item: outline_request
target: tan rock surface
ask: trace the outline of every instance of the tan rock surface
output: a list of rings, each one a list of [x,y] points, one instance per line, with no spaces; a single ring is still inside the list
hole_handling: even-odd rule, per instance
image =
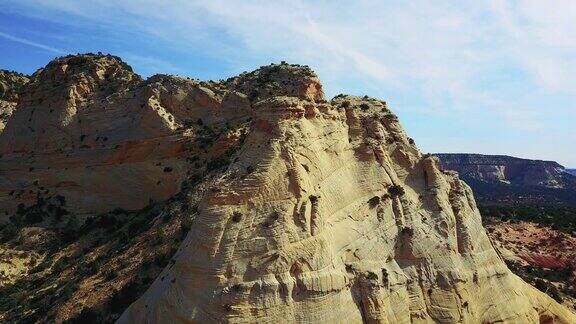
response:
[[[144,81],[116,56],[82,55],[59,58],[33,75],[23,89],[14,113],[0,137],[0,217],[15,216],[18,226],[34,224],[39,216],[59,215],[64,210],[69,221],[119,208],[139,211],[102,213],[107,218],[89,218],[96,228],[79,227],[86,232],[64,231],[41,216],[38,224],[57,236],[72,233],[55,251],[42,252],[42,269],[12,266],[11,278],[33,272],[34,284],[40,285],[34,294],[34,310],[27,311],[21,302],[3,301],[1,318],[54,318],[56,321],[93,315],[96,309],[103,318],[112,319],[119,315],[118,304],[136,296],[121,294],[112,287],[123,285],[120,291],[139,291],[153,271],[145,268],[142,259],[152,253],[165,256],[180,239],[166,239],[163,233],[176,234],[191,229],[168,265],[145,293],[123,313],[119,323],[174,323],[174,322],[576,322],[575,315],[510,272],[486,236],[470,189],[451,172],[441,172],[436,158],[422,155],[384,102],[366,97],[339,96],[326,103],[318,77],[309,68],[290,64],[273,65],[220,82],[200,82],[161,74]],[[181,190],[181,183],[195,175],[195,188],[165,205],[152,203],[172,197]],[[18,243],[14,237],[7,241],[11,249],[24,249],[43,244],[30,237]],[[42,308],[48,291],[67,291],[51,309]],[[18,292],[19,287],[29,287],[28,282],[8,288],[26,302],[25,292]],[[75,281],[69,288],[59,281],[58,274]],[[116,272],[105,273],[96,266],[103,265]],[[129,281],[142,283],[130,290]],[[30,228],[15,227],[21,235]]]
[[[66,198],[66,207],[69,211],[87,214],[101,213],[116,208],[135,210],[145,207],[149,202],[167,199],[178,192],[186,171],[185,160],[194,141],[212,134],[202,134],[204,130],[215,123],[232,122],[243,115],[243,110],[250,105],[242,94],[218,91],[208,84],[170,76],[155,76],[144,82],[120,58],[100,55],[83,55],[62,58],[54,61],[34,75],[22,94],[17,110],[0,138],[0,213],[7,215],[16,211],[18,205],[30,206],[39,197],[62,196]],[[235,109],[223,117],[221,110],[232,105]],[[205,129],[192,128],[200,119]]]
[[[555,322],[568,323],[576,321],[576,316],[511,273],[495,251],[484,230],[470,189],[452,173],[442,173],[435,158],[420,155],[383,102],[368,98],[338,97],[329,104],[300,94],[266,97],[253,105],[254,129],[248,136],[236,160],[223,175],[216,191],[202,201],[195,225],[177,252],[175,264],[167,268],[144,295],[125,312],[119,323],[228,322],[369,322],[394,323],[407,322],[484,323],[504,321],[520,323]]]

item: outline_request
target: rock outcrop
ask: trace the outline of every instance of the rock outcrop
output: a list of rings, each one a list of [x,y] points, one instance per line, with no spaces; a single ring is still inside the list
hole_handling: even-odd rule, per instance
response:
[[[79,55],[55,60],[33,75],[30,81],[22,91],[18,107],[0,138],[0,213],[7,215],[16,211],[19,205],[25,208],[35,203],[39,197],[45,199],[58,196],[65,197],[67,211],[91,215],[119,208],[133,210],[145,207],[149,202],[167,199],[179,191],[185,174],[187,161],[209,152],[191,156],[189,151],[200,142],[213,141],[218,134],[211,128],[216,124],[231,123],[244,116],[243,111],[249,105],[244,96],[233,92],[224,93],[206,83],[169,76],[156,76],[144,81],[117,57],[100,55]],[[230,106],[238,108],[223,117],[220,108]],[[227,149],[225,143],[215,150]],[[232,144],[236,135],[229,139]]]
[[[119,323],[229,322],[361,322],[378,323],[419,322],[465,323],[514,322],[523,323],[576,322],[575,315],[510,272],[485,233],[471,189],[453,172],[442,171],[437,158],[420,153],[385,102],[368,97],[338,96],[327,102],[318,77],[306,66],[284,64],[267,66],[222,82],[201,82],[161,74],[142,81],[120,58],[100,55],[82,55],[59,58],[34,75],[21,92],[18,105],[0,138],[0,208],[9,219],[29,216],[30,209],[44,211],[46,200],[55,199],[70,219],[90,215],[94,226],[101,223],[95,215],[114,209],[138,209],[185,192],[190,181],[203,190],[194,200],[184,193],[175,213],[195,214],[188,233],[171,260],[145,293],[124,312]],[[124,255],[132,261],[113,264],[129,266],[144,252],[152,233],[132,239],[124,237],[138,229],[139,223],[117,229],[124,243],[121,247],[105,245],[110,257]],[[83,305],[92,291],[101,296],[115,277],[100,276],[79,286]],[[74,311],[71,298],[56,317],[61,320]],[[163,210],[149,225],[162,233]],[[101,264],[110,264],[102,252],[96,260]],[[109,308],[118,310],[117,297]],[[130,213],[120,219],[129,224]]]
[[[28,77],[22,74],[15,72],[4,70],[0,70],[0,133],[2,132],[8,119],[12,114],[17,103],[20,89],[29,81]]]
[[[472,187],[476,198],[481,204],[493,204],[497,203],[516,204],[554,204],[558,203],[576,206],[576,176],[571,174],[562,166],[556,162],[524,159],[506,156],[499,156],[459,153],[461,154],[434,154],[440,158],[443,169],[457,171],[460,177]]]
[[[434,154],[439,157],[442,165],[445,169],[457,171],[460,175],[486,182],[497,182],[525,186],[537,186],[551,188],[571,188],[576,189],[576,178],[566,177],[566,169],[561,165],[553,161],[547,161],[523,159],[508,156],[454,153]]]
[[[340,96],[326,103],[316,85],[296,92],[270,89],[261,99],[257,93],[251,112],[254,124],[237,156],[215,185],[215,190],[201,202],[195,224],[176,254],[174,263],[164,271],[147,292],[123,314],[120,323],[168,323],[176,321],[218,322],[405,322],[570,322],[576,320],[573,314],[511,273],[495,251],[484,230],[470,189],[453,173],[441,171],[437,158],[422,155],[408,138],[384,102],[370,98]]]

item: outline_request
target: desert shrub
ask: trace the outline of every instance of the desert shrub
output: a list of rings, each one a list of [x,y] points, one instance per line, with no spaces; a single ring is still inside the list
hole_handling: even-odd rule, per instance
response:
[[[400,232],[401,235],[410,236],[411,236],[415,233],[414,232],[413,228],[407,227],[403,227]]]
[[[159,267],[162,268],[166,266],[168,262],[169,261],[167,256],[164,254],[159,254],[154,257],[154,264]]]
[[[394,185],[390,187],[389,186],[388,191],[389,195],[393,197],[401,196],[405,194],[405,191],[403,187],[399,185]]]
[[[269,227],[273,225],[280,217],[280,213],[277,211],[273,211],[268,217],[266,221],[263,223],[262,224],[263,227]]]
[[[232,161],[231,162],[231,157],[233,156],[237,149],[237,147],[233,147],[229,149],[224,153],[218,157],[207,163],[206,167],[208,171],[211,171],[220,169],[224,167],[227,167]]]
[[[79,233],[78,232],[79,224],[78,220],[74,217],[70,217],[67,222],[65,226],[60,230],[60,234],[61,240],[65,243],[69,243],[73,241],[77,238]]]
[[[366,275],[366,278],[370,280],[377,280],[378,278],[377,274],[376,274],[373,272],[369,271]]]
[[[376,196],[375,196],[368,200],[368,201],[370,208],[373,208],[377,207],[380,202],[380,197]]]
[[[216,158],[212,160],[207,163],[206,167],[208,171],[214,171],[229,165],[231,163],[230,158],[231,157],[223,155],[221,156]]]
[[[541,291],[548,294],[557,301],[561,303],[563,299],[560,293],[556,287],[556,286],[541,279],[536,279],[534,286]]]
[[[188,216],[183,216],[180,223],[180,233],[182,238],[184,238],[187,234],[191,228],[192,224],[192,218]]]
[[[98,270],[99,266],[97,262],[90,262],[92,263],[88,263],[80,265],[78,269],[78,273],[82,276],[85,277],[94,275],[98,273]]]
[[[137,299],[141,292],[139,285],[135,282],[130,282],[122,287],[121,289],[114,292],[109,302],[109,307],[113,313],[120,313],[126,309],[131,303]]]
[[[239,212],[235,211],[232,216],[232,221],[236,223],[240,222],[242,218],[242,214]]]
[[[13,224],[11,223],[7,223],[2,229],[0,233],[0,242],[3,243],[7,242],[13,239],[17,236],[18,232],[18,228]]]
[[[68,283],[60,290],[59,295],[62,299],[67,300],[71,297],[72,297],[73,293],[77,290],[78,286],[77,284],[72,282],[73,283]]]

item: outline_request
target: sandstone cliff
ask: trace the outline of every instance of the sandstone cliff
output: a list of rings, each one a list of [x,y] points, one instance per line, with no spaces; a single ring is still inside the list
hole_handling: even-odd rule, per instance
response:
[[[144,81],[118,58],[110,56],[84,55],[61,58],[54,61],[33,75],[27,86],[23,89],[18,107],[0,138],[0,168],[4,171],[0,175],[0,211],[7,215],[16,211],[19,205],[27,208],[40,198],[46,199],[57,196],[65,197],[67,210],[88,215],[120,208],[133,210],[145,207],[149,202],[167,199],[179,191],[186,172],[186,160],[201,157],[189,154],[196,141],[210,141],[220,133],[211,127],[216,124],[232,123],[243,116],[243,110],[249,104],[243,97],[230,92],[225,94],[208,84],[176,77],[159,75]],[[223,119],[219,108],[231,105],[236,109]],[[227,148],[225,143],[215,151]],[[229,142],[234,142],[235,134]]]
[[[398,120],[383,101],[367,97],[339,96],[327,102],[318,77],[306,66],[284,64],[267,66],[222,82],[202,82],[160,74],[144,81],[116,56],[82,55],[59,58],[37,73],[23,89],[15,112],[0,137],[0,206],[6,219],[61,234],[58,216],[70,221],[89,217],[87,223],[59,248],[39,253],[46,266],[20,272],[24,284],[10,286],[10,298],[23,298],[17,289],[42,283],[32,301],[44,300],[55,307],[30,310],[0,298],[0,319],[15,319],[15,309],[37,321],[91,318],[95,314],[78,310],[85,307],[112,315],[122,311],[123,302],[139,297],[119,318],[120,323],[222,322],[436,322],[451,323],[506,322],[529,323],[546,322],[575,323],[575,315],[511,273],[486,236],[471,190],[454,172],[442,171],[435,156],[423,156],[403,131]],[[139,271],[155,274],[141,263],[148,253],[156,253],[151,239],[173,235],[175,223],[165,213],[194,216],[183,242],[171,239],[170,244],[180,244],[172,259],[141,297],[139,288],[109,299],[113,285],[125,285],[129,276],[143,277]],[[24,249],[26,227],[21,229],[19,239],[8,239],[10,249]],[[50,281],[60,273],[77,283],[63,296],[66,283]],[[80,276],[81,268],[61,260],[73,260],[96,268]],[[107,229],[97,239],[87,234],[99,227]],[[118,277],[104,273],[98,265],[119,271]],[[118,208],[143,211],[108,213]],[[61,263],[50,262],[50,256],[57,254]],[[27,272],[35,281],[26,281]]]
[[[576,188],[576,178],[565,178],[565,168],[556,162],[552,161],[531,160],[505,156],[473,154],[434,154],[440,158],[442,166],[446,169],[458,171],[461,176],[467,176],[479,180],[489,182],[500,182],[519,185],[530,186],[540,186],[552,188]]]
[[[460,177],[468,183],[472,188],[478,201],[483,204],[508,203],[552,204],[559,203],[563,204],[576,205],[576,176],[571,174],[561,165],[552,161],[529,160],[506,156],[471,154],[434,154],[440,158],[441,164],[444,169],[457,171]]]
[[[575,321],[574,315],[512,274],[495,251],[485,233],[470,189],[453,173],[441,172],[436,158],[420,155],[384,102],[366,97],[339,96],[325,103],[315,76],[304,81],[295,73],[284,76],[286,85],[302,84],[296,93],[269,86],[268,82],[277,83],[277,73],[258,82],[269,91],[256,91],[250,111],[254,124],[237,156],[215,185],[214,189],[200,204],[195,224],[177,253],[174,264],[166,269],[143,296],[125,312],[120,322],[230,321],[356,322],[518,322]]]
[[[5,126],[7,120],[12,114],[18,100],[18,95],[21,88],[29,81],[28,77],[22,74],[5,70],[0,70],[0,134]]]

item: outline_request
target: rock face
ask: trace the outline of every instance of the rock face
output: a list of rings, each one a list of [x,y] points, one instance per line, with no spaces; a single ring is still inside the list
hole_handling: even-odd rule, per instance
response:
[[[117,208],[138,209],[173,196],[183,188],[182,182],[193,174],[201,193],[193,204],[185,194],[174,212],[195,214],[187,235],[168,265],[147,290],[119,319],[120,323],[225,322],[359,322],[380,323],[415,322],[516,322],[521,323],[576,322],[576,315],[512,274],[486,237],[471,189],[452,172],[442,171],[436,158],[422,155],[402,129],[397,118],[381,100],[341,95],[326,102],[318,77],[307,67],[285,64],[267,66],[222,82],[200,82],[161,74],[142,81],[120,58],[100,55],[81,55],[59,58],[32,76],[30,82],[22,89],[17,108],[0,137],[0,206],[5,217],[30,216],[30,210],[43,212],[47,200],[55,199],[71,218],[97,214]],[[122,238],[121,247],[104,245],[109,253],[98,253],[98,264],[111,264],[105,255],[133,261],[145,253],[152,232],[135,240],[125,236],[145,223],[130,224],[128,212],[116,232]],[[81,284],[73,296],[88,304],[91,290],[103,298],[115,277],[98,275]],[[162,237],[162,220],[167,211],[149,209],[155,233]],[[56,319],[69,319],[77,299],[69,298],[65,307],[58,309]],[[116,228],[118,220],[90,218],[92,224]],[[131,294],[112,299],[112,311]],[[3,311],[13,314],[13,303]],[[128,262],[113,262],[115,269]],[[77,260],[85,252],[73,252]],[[65,273],[75,272],[73,264]]]
[[[488,182],[503,182],[501,183],[529,186],[539,186],[551,188],[576,188],[576,179],[566,179],[565,175],[566,169],[556,162],[552,161],[529,160],[506,156],[471,154],[434,154],[440,158],[442,166],[447,169],[456,171],[462,176],[466,176],[478,180]]]
[[[460,177],[468,183],[472,188],[478,201],[483,204],[504,203],[521,203],[538,204],[542,203],[549,204],[556,203],[567,204],[576,206],[576,176],[571,174],[561,165],[552,161],[529,160],[505,156],[498,156],[474,154],[434,154],[439,157],[443,168],[449,170],[457,171]]]
[[[208,139],[211,134],[208,127],[224,120],[219,108],[232,105],[237,109],[226,116],[226,121],[232,124],[248,105],[243,96],[230,92],[226,95],[207,84],[176,77],[159,75],[144,81],[117,57],[98,55],[81,55],[62,58],[52,62],[32,76],[30,81],[22,91],[18,107],[0,138],[0,213],[7,215],[16,211],[19,205],[29,206],[39,198],[46,199],[57,196],[65,197],[67,209],[71,212],[94,214],[117,208],[133,210],[145,207],[151,201],[164,200],[178,192],[185,173],[185,159],[194,158],[187,153],[194,140]],[[189,125],[198,123],[203,126],[194,128]],[[225,144],[218,149],[226,149]]]
[[[22,74],[5,70],[0,70],[0,134],[5,126],[6,122],[13,112],[18,100],[18,94],[21,88],[29,81],[28,77]]]
[[[251,112],[254,124],[236,158],[215,185],[215,190],[201,202],[195,224],[176,254],[174,263],[165,270],[146,293],[124,313],[119,323],[228,322],[439,322],[574,322],[576,316],[511,273],[495,251],[484,230],[470,189],[451,172],[441,172],[437,158],[422,155],[408,138],[384,102],[369,98],[339,96],[327,104],[316,86],[299,88],[298,92],[270,90],[261,97],[257,92]]]
[[[568,173],[576,176],[576,169],[565,169],[565,173],[566,172]]]

